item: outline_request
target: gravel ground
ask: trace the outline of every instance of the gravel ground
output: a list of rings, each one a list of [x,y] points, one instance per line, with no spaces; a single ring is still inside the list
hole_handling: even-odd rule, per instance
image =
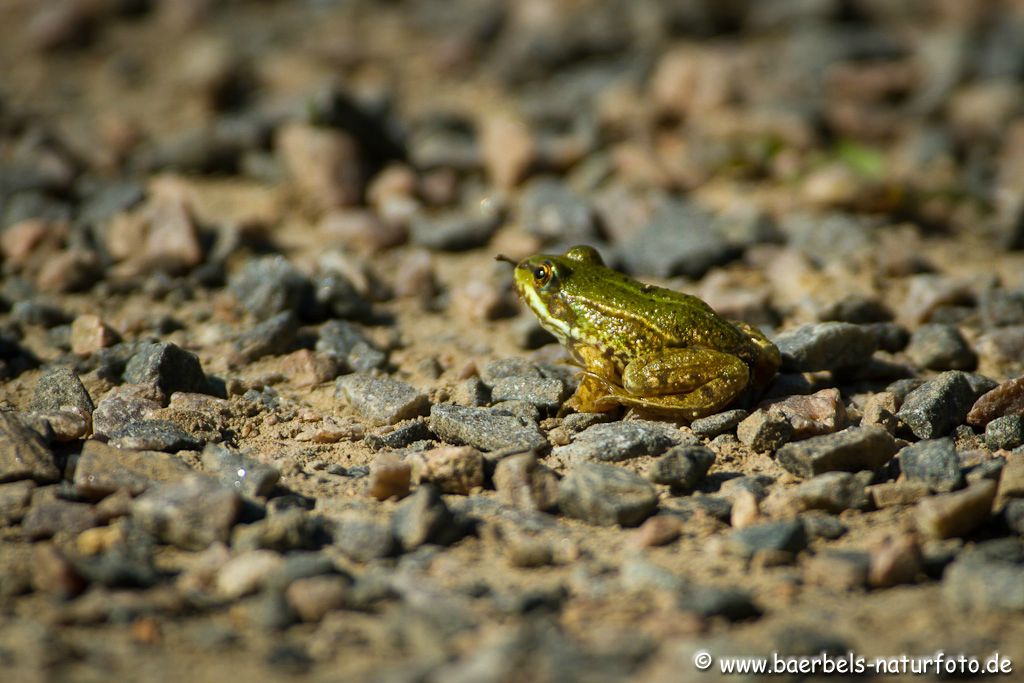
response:
[[[0,12],[0,314],[0,664],[6,681],[221,680],[529,681],[690,680],[696,650],[726,655],[854,652],[866,656],[1002,653],[1024,668],[1024,49],[1024,9],[1015,2],[930,3],[857,1],[459,0],[397,1],[7,0]],[[697,294],[725,316],[759,326],[782,350],[783,368],[760,401],[682,425],[628,412],[560,415],[579,379],[563,351],[516,300],[501,253],[514,258],[590,243],[612,265],[641,279]]]

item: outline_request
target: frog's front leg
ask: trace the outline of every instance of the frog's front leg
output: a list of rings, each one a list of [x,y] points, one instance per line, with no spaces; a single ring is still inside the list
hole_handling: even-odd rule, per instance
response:
[[[708,349],[688,348],[684,349],[666,349],[651,357],[634,359],[623,369],[621,387],[608,383],[606,401],[614,401],[628,406],[672,413],[688,419],[694,419],[717,412],[739,397],[749,383],[750,374],[748,366],[739,358],[730,354]]]
[[[572,349],[575,359],[584,369],[584,373],[574,394],[563,406],[560,414],[572,410],[579,412],[607,412],[616,408],[618,404],[613,401],[607,401],[609,393],[608,387],[616,384],[619,380],[619,371],[613,360],[595,347],[578,345]]]

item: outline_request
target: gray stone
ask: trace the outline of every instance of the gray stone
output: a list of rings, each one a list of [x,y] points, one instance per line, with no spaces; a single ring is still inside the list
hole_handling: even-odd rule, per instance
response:
[[[925,536],[941,539],[967,536],[990,518],[997,488],[996,483],[990,480],[981,480],[961,491],[926,498],[918,504],[916,517],[917,527]]]
[[[545,240],[566,243],[593,243],[600,237],[597,233],[593,210],[586,200],[564,182],[550,177],[542,177],[528,183],[523,189],[520,200],[520,221],[527,231]]]
[[[987,328],[1024,325],[1024,290],[1008,290],[1000,288],[984,290],[979,297],[978,306],[983,326]]]
[[[288,603],[303,622],[319,622],[329,612],[341,608],[346,605],[351,584],[351,580],[345,577],[337,575],[324,575],[299,579],[290,584],[285,592]]]
[[[241,334],[234,342],[231,357],[232,363],[243,364],[251,362],[268,355],[280,355],[286,353],[295,341],[298,331],[298,321],[293,311],[285,311],[258,323]]]
[[[89,420],[94,410],[94,405],[88,393],[77,375],[71,367],[56,365],[48,368],[40,378],[35,388],[29,409],[38,412],[51,412],[68,410]]]
[[[660,277],[683,276],[698,279],[715,266],[728,262],[741,252],[723,236],[711,214],[693,204],[679,201],[664,201],[655,211],[648,224],[635,232],[620,246],[621,260],[630,273]]]
[[[283,256],[269,256],[247,262],[243,268],[229,279],[229,288],[245,309],[257,319],[263,320],[285,311],[296,310],[310,293],[311,285],[307,278],[293,266]]]
[[[430,413],[430,430],[443,440],[452,443],[471,445],[483,451],[493,451],[511,449],[518,449],[522,451],[541,450],[547,448],[547,440],[532,421],[488,409],[458,406],[450,404],[440,404],[432,406]]]
[[[934,370],[973,370],[977,364],[977,356],[955,325],[939,324],[924,324],[912,333],[905,353],[917,367]]]
[[[935,491],[948,492],[961,487],[963,483],[963,475],[960,468],[960,462],[952,437],[946,437],[941,439],[925,440],[906,447],[900,451],[898,455],[901,471],[907,480],[925,482]]]
[[[799,520],[785,520],[759,524],[734,531],[729,538],[729,548],[743,557],[750,557],[761,551],[782,551],[795,554],[806,548],[808,541],[807,535],[803,523]]]
[[[216,476],[225,484],[248,496],[269,496],[280,478],[280,470],[272,465],[263,463],[243,453],[232,451],[220,445],[208,444],[203,451],[201,460],[204,468]]]
[[[85,441],[75,469],[74,483],[78,493],[92,499],[98,499],[123,489],[133,495],[138,495],[155,484],[176,482],[180,481],[192,471],[181,459],[168,453],[124,450],[94,440]]]
[[[0,485],[0,527],[20,522],[28,508],[31,501],[32,493],[35,488],[35,483],[29,480],[21,480]]]
[[[1014,499],[1006,502],[1003,511],[1003,518],[1008,528],[1017,535],[1024,536],[1024,499]],[[2,509],[4,504],[0,502],[0,520],[3,515]],[[0,492],[0,501],[2,500],[2,492]],[[5,486],[14,486],[14,484],[9,484]]]
[[[897,414],[898,418],[920,439],[929,439],[941,437],[951,433],[957,426],[963,424],[969,410],[978,396],[966,373],[958,371],[948,371],[919,387],[908,394]]]
[[[709,586],[688,587],[679,598],[676,606],[681,610],[695,613],[705,618],[721,617],[731,621],[738,621],[760,617],[762,612],[749,591],[733,588],[721,588]]]
[[[342,399],[354,408],[356,412],[374,426],[393,424],[422,415],[426,414],[430,406],[429,397],[408,384],[395,379],[358,373],[339,377],[336,381],[335,397]]]
[[[232,535],[232,547],[239,550],[251,550],[264,549],[283,553],[298,550],[312,550],[318,548],[325,537],[323,519],[300,508],[289,508],[284,510],[272,511],[265,518],[254,523],[235,526]]]
[[[329,320],[321,326],[315,349],[332,357],[344,365],[347,370],[366,374],[372,370],[383,368],[387,362],[387,354],[375,345],[356,324],[343,320]]]
[[[149,412],[161,409],[161,403],[156,399],[162,395],[156,387],[149,385],[125,384],[112,389],[98,401],[92,416],[94,437],[107,437],[131,423],[144,419]]]
[[[462,211],[455,211],[443,215],[433,216],[418,211],[410,224],[410,241],[415,245],[441,251],[463,251],[486,245],[500,224],[500,218],[496,215],[476,215]]]
[[[205,476],[193,475],[178,483],[160,485],[147,491],[134,502],[132,516],[140,526],[164,542],[189,550],[200,550],[215,542],[227,542],[241,509],[241,499],[237,491],[224,486]]]
[[[690,429],[697,437],[710,439],[732,431],[748,416],[748,411],[741,409],[736,409],[697,419],[690,423]]]
[[[1003,449],[1012,450],[1024,444],[1024,415],[1015,414],[995,418],[986,425],[985,432],[985,443],[993,450]]]
[[[32,479],[41,483],[53,482],[61,477],[53,454],[38,433],[26,426],[17,416],[9,412],[0,412],[0,482],[24,479]]]
[[[341,516],[333,526],[333,544],[348,557],[359,562],[367,562],[393,555],[397,549],[396,540],[390,525],[367,514],[351,512]]]
[[[524,401],[533,405],[539,409],[551,413],[558,409],[568,397],[570,393],[560,379],[551,378],[505,377],[495,380],[491,390],[491,397],[494,402],[513,400]]]
[[[408,552],[428,543],[447,545],[456,540],[462,535],[459,525],[436,488],[430,485],[421,485],[413,494],[400,503],[392,515],[391,522],[392,532],[402,551]]]
[[[818,436],[799,442],[787,444],[777,451],[776,458],[781,466],[795,475],[806,478],[831,471],[857,472],[863,470],[875,470],[887,463],[898,450],[897,442],[884,428],[876,426],[852,427],[837,433]]]
[[[57,498],[48,500],[36,497],[21,523],[22,532],[30,539],[48,538],[59,533],[74,535],[98,525],[99,521],[93,506],[86,503],[73,502]]]
[[[343,274],[334,270],[329,269],[318,275],[314,283],[314,298],[316,302],[322,309],[321,314],[334,318],[359,318],[366,317],[371,311],[370,303],[363,297],[350,279]]]
[[[559,480],[554,472],[539,462],[533,453],[522,453],[502,458],[496,465],[493,477],[493,481],[499,500],[516,507],[542,511],[548,511],[557,507],[558,501]]]
[[[877,349],[877,340],[870,330],[858,325],[839,322],[827,322],[806,324],[781,334],[773,340],[782,355],[782,372],[808,372],[859,367],[867,363]]]
[[[197,450],[202,448],[204,444],[202,440],[195,437],[187,432],[175,423],[168,420],[159,420],[154,419],[138,421],[130,423],[120,428],[109,435],[111,445],[120,448],[135,450],[150,450],[170,452],[176,452],[182,450]]]
[[[794,435],[794,428],[788,417],[780,411],[769,409],[759,409],[741,421],[737,428],[737,437],[739,441],[754,451],[760,453],[768,453],[781,447],[789,441]]]
[[[654,483],[667,485],[678,491],[687,491],[696,488],[704,478],[715,459],[715,454],[709,449],[702,445],[680,445],[672,448],[659,458],[653,462],[647,473],[647,478]]]
[[[209,393],[209,384],[199,360],[196,355],[169,342],[157,342],[142,346],[128,362],[124,374],[124,379],[126,383],[156,385],[166,396],[178,391],[186,392]]]
[[[805,509],[817,509],[835,513],[839,513],[847,509],[864,509],[868,507],[869,500],[866,487],[872,473],[868,472],[867,477],[847,472],[826,472],[801,483],[789,494]]]
[[[616,462],[641,456],[658,456],[672,447],[688,441],[696,443],[694,438],[685,434],[672,425],[659,422],[639,420],[631,420],[596,424],[576,434],[571,444],[555,448],[553,452],[554,456],[568,463],[591,461]]]
[[[491,387],[499,380],[503,378],[518,377],[539,379],[543,377],[541,371],[536,364],[523,358],[504,358],[487,362],[479,372],[480,378],[486,386]]]
[[[965,552],[948,567],[943,577],[942,589],[944,598],[958,611],[972,613],[1003,612],[1024,612],[1024,545],[1020,539],[1006,539],[990,543],[1007,543],[1012,545],[1009,552],[987,553],[981,548]]]
[[[655,512],[658,502],[657,493],[653,486],[636,473],[612,465],[584,462],[575,466],[561,482],[559,493],[559,504],[563,514],[597,525],[608,526],[618,524],[624,526],[635,526]]]
[[[389,426],[383,427],[376,433],[366,435],[364,441],[371,449],[378,450],[384,449],[397,450],[407,448],[418,442],[432,440],[433,436],[424,420],[416,419],[405,422],[393,427]]]

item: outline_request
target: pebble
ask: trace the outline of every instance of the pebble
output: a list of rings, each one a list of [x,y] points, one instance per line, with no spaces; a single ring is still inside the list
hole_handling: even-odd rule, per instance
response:
[[[461,529],[436,488],[430,485],[421,485],[395,509],[391,519],[392,532],[402,550],[406,552],[412,551],[426,543],[448,545],[462,536]]]
[[[78,493],[90,499],[100,499],[123,489],[135,497],[156,484],[179,482],[192,471],[179,457],[160,452],[123,450],[96,440],[87,440],[84,444],[76,465],[73,482]]]
[[[700,279],[712,268],[734,259],[739,253],[739,249],[727,240],[719,229],[713,215],[692,203],[677,201],[664,201],[655,211],[648,223],[634,233],[621,244],[620,256],[627,271],[634,274],[661,277],[683,276],[694,279]],[[681,231],[679,226],[686,226],[686,230]]]
[[[84,314],[76,317],[71,325],[70,342],[72,353],[79,356],[88,356],[104,348],[110,347],[121,341],[118,333],[97,316],[90,314]]]
[[[154,385],[125,384],[113,388],[99,400],[92,415],[93,434],[98,437],[106,437],[129,424],[144,419],[149,412],[161,409],[162,392]]]
[[[22,479],[31,479],[42,484],[57,481],[60,477],[60,472],[53,454],[38,433],[26,426],[24,422],[11,412],[0,412],[0,482],[12,481]]]
[[[894,435],[898,425],[896,414],[898,410],[898,399],[895,393],[884,391],[869,396],[863,406],[861,422],[861,426],[881,426]]]
[[[907,355],[915,365],[921,368],[933,370],[973,370],[977,365],[977,356],[955,325],[939,324],[924,324],[914,331],[905,350]]]
[[[577,244],[592,244],[599,239],[593,209],[586,200],[561,180],[549,177],[543,177],[531,181],[523,188],[519,208],[519,219],[527,231],[541,238],[546,242],[555,242]]]
[[[267,497],[272,493],[281,476],[280,470],[274,465],[264,463],[243,453],[230,450],[224,446],[208,444],[202,452],[201,461],[204,469],[219,478],[225,485],[235,489],[245,496]]]
[[[998,494],[998,499],[1000,502],[1004,501],[1008,498],[1024,498],[1024,458],[1022,454],[1016,453],[1007,458],[1005,466],[1002,469],[999,477]]]
[[[298,386],[303,387],[311,387],[325,383],[335,379],[340,373],[341,368],[339,362],[332,356],[326,354],[313,352],[308,349],[300,349],[282,357],[279,365],[282,373]]]
[[[482,451],[493,451],[510,449],[533,450],[545,450],[548,442],[534,423],[521,417],[505,414],[489,409],[458,406],[450,404],[435,404],[430,411],[430,430],[441,439],[451,443],[470,445]]]
[[[276,151],[299,191],[311,206],[321,211],[357,204],[363,196],[364,170],[361,162],[358,142],[347,133],[337,129],[315,126],[298,122],[289,122],[278,128],[275,140]]]
[[[965,537],[990,518],[997,487],[996,483],[990,480],[981,480],[961,491],[926,498],[918,504],[916,514],[917,528],[927,537],[941,539],[957,537]]]
[[[303,622],[320,622],[330,612],[341,608],[345,606],[351,583],[350,579],[337,575],[326,575],[299,579],[291,583],[285,591],[285,596],[289,604]]]
[[[750,592],[746,590],[733,588],[704,587],[693,587],[684,591],[677,601],[677,607],[682,611],[694,613],[704,618],[722,617],[730,621],[739,621],[758,618],[763,613]]]
[[[200,550],[215,542],[226,542],[241,511],[241,499],[237,491],[221,485],[209,478],[195,475],[176,483],[166,484],[151,488],[134,502],[132,514],[135,521],[162,541],[189,550]]]
[[[863,470],[875,470],[886,464],[898,450],[897,442],[885,429],[875,426],[862,427],[851,427],[840,432],[814,437],[801,442],[787,444],[777,451],[776,459],[782,467],[796,476],[807,478],[830,471],[856,472]]]
[[[90,422],[94,407],[93,402],[78,376],[72,368],[60,364],[48,367],[35,386],[29,409],[36,412],[61,411],[68,411],[85,418]]]
[[[870,502],[866,487],[871,478],[871,472],[855,473],[835,471],[823,473],[803,482],[788,494],[804,509],[818,509],[837,514],[848,509],[866,510]]]
[[[1024,376],[1004,382],[1001,384],[984,394],[975,402],[967,416],[967,423],[975,427],[984,427],[990,422],[998,417],[1009,415],[1024,415]]]
[[[671,425],[659,422],[640,420],[634,420],[595,424],[576,434],[571,444],[554,448],[553,455],[567,463],[573,463],[590,461],[615,462],[642,456],[659,456],[672,447],[693,439]]]
[[[782,355],[782,372],[809,372],[855,368],[865,365],[877,349],[877,340],[869,329],[855,324],[839,322],[823,322],[806,324],[781,334],[773,340]]]
[[[1013,533],[1024,536],[1024,500],[1019,499],[1015,499],[1007,502],[1003,509],[1003,518],[1007,526]],[[0,519],[2,519],[2,513],[0,513]]]
[[[323,521],[319,516],[308,514],[305,510],[293,507],[279,510],[270,508],[266,517],[255,522],[236,526],[233,531],[231,545],[236,550],[265,549],[283,553],[298,550],[312,550],[318,548],[326,538]]]
[[[740,442],[755,452],[764,453],[772,452],[787,443],[793,436],[794,432],[792,422],[780,411],[769,409],[758,409],[740,422],[737,428],[737,437]]]
[[[97,526],[99,521],[93,507],[88,504],[59,499],[44,500],[37,496],[22,520],[21,528],[26,537],[33,539],[49,538],[59,533],[73,536],[87,529]]]
[[[333,318],[365,318],[371,313],[371,305],[348,276],[332,268],[324,272],[319,273],[313,283],[313,292],[314,300],[322,309],[321,314]]]
[[[922,385],[908,394],[897,414],[898,418],[920,439],[931,439],[941,437],[951,433],[957,426],[964,423],[966,416],[977,396],[975,389],[971,385],[968,375],[960,371],[948,371]]]
[[[878,345],[878,349],[890,353],[897,353],[903,350],[909,342],[910,335],[906,328],[897,323],[891,322],[880,322],[878,323],[869,323],[863,326],[870,331],[875,337]]]
[[[986,445],[993,450],[1005,449],[1012,450],[1024,444],[1024,415],[1014,414],[995,418],[986,425],[984,435]]]
[[[296,339],[299,325],[295,314],[291,311],[285,311],[258,323],[241,334],[234,342],[230,358],[231,362],[236,365],[243,365],[269,355],[281,355],[288,351]]]
[[[229,278],[228,288],[245,309],[258,320],[265,320],[285,311],[296,311],[311,295],[312,286],[310,281],[282,256],[269,256],[247,261],[243,267]]]
[[[23,325],[43,327],[49,329],[68,323],[69,317],[61,308],[44,302],[36,301],[16,301],[11,308],[11,319]]]
[[[898,455],[901,472],[907,480],[924,482],[935,491],[949,492],[961,487],[964,481],[960,466],[960,461],[952,437],[939,439],[925,440],[903,448]]]
[[[680,537],[683,530],[683,522],[678,516],[661,514],[650,517],[639,527],[631,538],[631,542],[634,547],[643,548],[667,545]]]
[[[536,406],[539,410],[549,413],[556,411],[569,396],[570,392],[560,379],[552,378],[504,377],[496,380],[491,388],[491,397],[494,402],[513,400],[524,401]]]
[[[368,562],[393,555],[397,549],[395,537],[389,524],[368,514],[356,512],[348,512],[339,517],[333,527],[333,543],[344,555],[358,562]]]
[[[703,445],[680,445],[671,448],[660,457],[655,460],[647,472],[647,478],[655,484],[669,485],[674,491],[689,491],[694,489],[700,484],[715,461],[715,453]]]
[[[656,511],[658,503],[658,496],[653,486],[638,474],[613,465],[591,462],[582,462],[574,467],[561,482],[559,490],[559,505],[563,514],[597,525],[606,526],[617,525],[635,527]]]
[[[89,424],[86,418],[78,413],[67,410],[46,412],[37,412],[29,414],[28,418],[41,421],[45,426],[32,426],[42,434],[49,435],[49,440],[61,442],[75,441],[85,436],[89,430]]]
[[[387,354],[379,349],[362,331],[357,325],[347,320],[327,320],[321,327],[315,349],[334,358],[345,367],[354,372],[365,373],[385,367],[387,360]]]
[[[912,505],[931,494],[931,488],[927,483],[916,481],[894,481],[869,486],[867,490],[875,507],[880,509],[888,507]]]
[[[178,391],[200,393],[209,393],[209,383],[197,356],[170,342],[158,342],[143,345],[128,361],[124,374],[124,381],[133,384],[155,384],[166,396]]]
[[[772,552],[779,551],[796,554],[807,547],[808,539],[803,523],[799,520],[783,520],[763,523],[736,530],[731,535],[728,542],[729,548],[742,557],[749,558],[758,553],[766,551]]]
[[[551,511],[558,506],[559,484],[558,477],[551,469],[540,463],[534,453],[522,453],[505,457],[498,461],[493,476],[493,480],[498,499],[503,502],[516,507],[530,510]]]
[[[912,535],[906,534],[893,538],[888,538],[883,542],[871,548],[868,584],[876,588],[886,588],[896,585],[913,583],[923,571],[922,553],[916,538]]]
[[[1024,551],[1020,539],[1006,539],[976,546],[974,550],[964,552],[948,567],[943,576],[942,589],[944,598],[957,610],[963,613],[1011,612],[1018,613],[1024,611]],[[995,552],[985,552],[990,544],[1012,544]]]
[[[200,450],[204,445],[204,441],[194,436],[172,421],[156,419],[145,419],[129,423],[121,427],[109,434],[109,443],[118,448],[134,450],[146,450],[172,452],[184,450]]]
[[[540,368],[534,363],[523,358],[504,358],[487,362],[479,371],[480,380],[487,386],[491,387],[499,380],[503,378],[530,378],[539,379],[543,377]]]
[[[377,456],[371,464],[367,487],[368,494],[378,500],[386,500],[390,498],[401,499],[409,494],[412,478],[412,467],[410,463],[402,461],[396,456],[390,453],[382,453]]]
[[[690,425],[691,431],[699,438],[712,439],[724,433],[732,432],[748,416],[748,412],[743,409],[734,409],[692,421]]]
[[[1024,324],[1024,291],[1020,290],[1012,291],[999,288],[984,290],[979,297],[978,306],[982,324],[986,328],[1012,326]]]
[[[483,164],[489,178],[497,188],[508,189],[513,188],[524,179],[537,158],[537,140],[527,124],[517,117],[509,114],[498,113],[486,116],[480,124],[479,141]]]
[[[216,592],[223,598],[233,600],[258,591],[263,587],[269,577],[279,570],[283,562],[281,554],[268,550],[248,550],[231,557],[218,571],[215,581]]]
[[[456,252],[469,250],[487,245],[501,223],[500,214],[476,214],[459,210],[436,215],[416,214],[410,224],[410,241],[414,245],[436,251]]]
[[[87,586],[87,582],[82,578],[73,565],[58,547],[50,543],[39,543],[33,547],[31,557],[31,585],[38,592],[54,596],[60,599],[70,599],[82,593]]]
[[[389,377],[377,377],[362,373],[355,373],[338,378],[336,382],[335,397],[343,400],[355,409],[355,411],[371,425],[376,426],[392,424],[426,414],[430,408],[430,402],[427,396],[407,383]]]
[[[19,523],[30,505],[32,494],[36,484],[30,480],[21,480],[0,485],[0,527]]]
[[[449,446],[412,454],[407,458],[412,468],[412,476],[414,483],[428,482],[436,486],[442,493],[468,495],[476,488],[482,487],[484,483],[484,460],[481,452],[471,446]]]
[[[793,429],[792,433],[794,441],[818,435],[836,432],[847,425],[847,412],[838,388],[827,388],[810,395],[798,395],[772,401],[769,410],[781,412],[789,421]]]
[[[834,550],[830,549],[809,557],[803,567],[803,578],[809,584],[833,590],[848,591],[862,588],[867,586],[870,568],[870,556],[866,552],[854,550]]]

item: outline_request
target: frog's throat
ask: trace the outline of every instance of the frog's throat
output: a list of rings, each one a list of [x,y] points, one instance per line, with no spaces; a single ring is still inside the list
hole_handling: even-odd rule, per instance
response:
[[[566,344],[572,337],[572,325],[570,321],[559,319],[552,315],[547,304],[535,289],[524,287],[521,292],[527,304],[538,318],[542,326],[557,337],[562,344]]]

